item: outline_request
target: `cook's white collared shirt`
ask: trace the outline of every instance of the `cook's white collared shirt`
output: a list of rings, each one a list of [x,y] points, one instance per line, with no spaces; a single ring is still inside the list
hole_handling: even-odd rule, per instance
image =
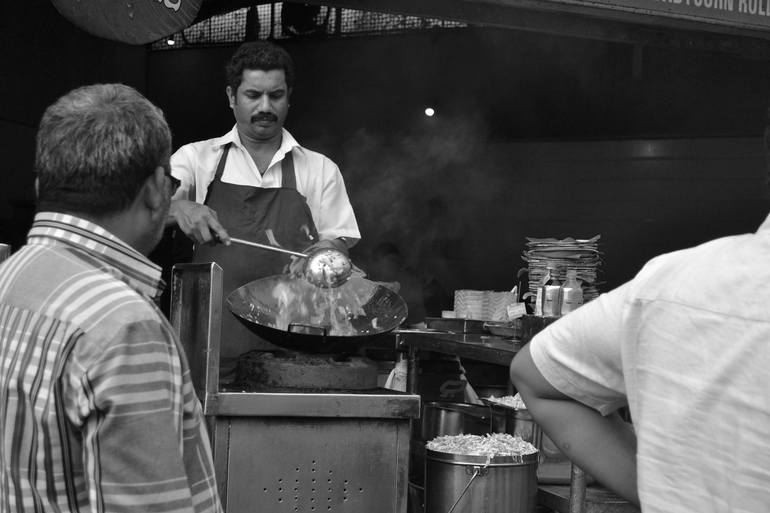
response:
[[[652,259],[633,280],[564,316],[534,337],[529,348],[535,365],[545,378],[560,391],[606,415],[626,403],[627,398],[637,437],[637,467],[639,495],[643,513],[749,513],[770,512],[770,285],[770,217],[756,233],[723,238]]]
[[[241,142],[236,126],[231,131],[221,137],[190,143],[179,148],[171,158],[171,174],[182,182],[176,196],[203,203],[209,186],[213,179],[224,147],[227,143],[232,143],[223,172],[222,181],[231,184],[265,188],[282,187],[281,163],[288,151],[293,153],[297,190],[306,200],[321,240],[344,237],[353,241],[360,239],[360,234],[355,216],[348,197],[344,181],[338,166],[323,154],[301,147],[286,129],[282,129],[282,142],[263,176]]]

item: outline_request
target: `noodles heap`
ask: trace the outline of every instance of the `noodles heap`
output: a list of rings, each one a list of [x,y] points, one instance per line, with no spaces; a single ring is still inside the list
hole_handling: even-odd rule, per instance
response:
[[[487,401],[498,404],[517,410],[527,410],[526,405],[518,393],[514,396],[509,396],[511,395],[501,397],[491,396],[486,399]]]
[[[537,453],[538,451],[535,446],[519,437],[504,433],[491,433],[483,436],[477,435],[464,435],[440,436],[428,442],[426,446],[429,450],[440,452],[463,455],[490,456],[518,456]]]

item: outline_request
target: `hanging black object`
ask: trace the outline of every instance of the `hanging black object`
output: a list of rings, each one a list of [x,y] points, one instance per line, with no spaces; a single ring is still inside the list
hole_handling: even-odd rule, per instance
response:
[[[51,0],[59,13],[79,28],[95,36],[115,41],[136,45],[152,43],[186,28],[194,21],[203,0],[125,0],[118,2],[111,0]]]
[[[284,33],[288,35],[298,35],[296,36],[315,34],[320,32],[324,29],[324,24],[318,24],[316,19],[320,12],[320,6],[303,4],[299,3],[284,2],[282,6],[281,22]]]

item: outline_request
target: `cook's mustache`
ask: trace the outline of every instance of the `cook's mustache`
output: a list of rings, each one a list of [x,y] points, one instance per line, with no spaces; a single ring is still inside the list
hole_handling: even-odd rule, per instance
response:
[[[270,113],[258,113],[258,114],[251,116],[251,122],[254,123],[265,121],[277,122],[277,115]]]

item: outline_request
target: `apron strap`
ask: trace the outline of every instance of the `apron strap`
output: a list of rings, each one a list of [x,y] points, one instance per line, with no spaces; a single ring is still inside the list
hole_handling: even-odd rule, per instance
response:
[[[285,155],[281,163],[282,173],[282,180],[281,187],[289,189],[296,190],[296,180],[293,155],[293,153],[290,149]]]
[[[281,187],[296,190],[296,180],[293,155],[291,150],[285,154],[281,164],[282,176],[282,183]],[[222,176],[229,151],[232,143],[227,143],[224,148],[223,152],[218,162],[214,177],[207,190],[207,193],[203,204],[208,205],[211,192],[216,183],[220,181]]]
[[[223,153],[220,158],[218,162],[214,177],[212,181],[207,189],[207,193],[203,204],[208,205],[212,190],[217,182],[221,181],[222,176],[229,151],[232,143],[227,143],[224,147]]]

